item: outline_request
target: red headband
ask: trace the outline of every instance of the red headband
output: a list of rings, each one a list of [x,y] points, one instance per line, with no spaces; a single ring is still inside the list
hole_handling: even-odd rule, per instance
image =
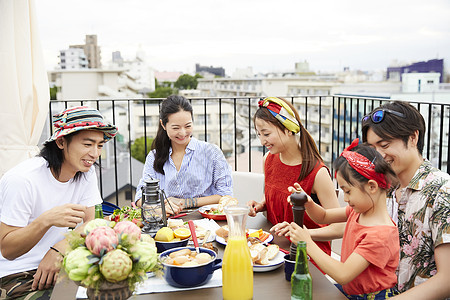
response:
[[[375,180],[381,188],[386,189],[390,189],[390,184],[388,184],[384,175],[375,171],[375,165],[368,159],[364,156],[356,152],[350,150],[357,146],[360,140],[357,137],[341,154],[348,162],[353,169],[366,178],[370,180]]]

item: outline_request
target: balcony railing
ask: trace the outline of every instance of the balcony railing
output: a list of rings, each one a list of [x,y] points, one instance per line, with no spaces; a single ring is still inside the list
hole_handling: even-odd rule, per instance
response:
[[[230,98],[190,98],[194,112],[194,135],[198,138],[218,145],[231,162],[233,170],[253,172],[255,168],[252,164],[252,156],[262,157],[266,151],[259,142],[254,130],[253,119],[259,97],[232,97]],[[361,137],[361,117],[390,99],[370,98],[329,95],[327,96],[292,96],[286,97],[298,110],[303,123],[315,140],[326,164],[331,168],[331,163],[354,138]],[[119,161],[128,160],[127,180],[130,196],[133,192],[133,177],[140,177],[139,173],[133,175],[133,165],[131,157],[131,144],[139,137],[155,137],[159,121],[159,104],[165,99],[150,99],[113,99],[50,101],[49,121],[51,125],[52,115],[69,106],[86,105],[99,109],[107,120],[119,126],[119,135],[107,148],[106,152],[99,161],[102,170],[110,169],[114,171],[115,196],[117,204],[119,188],[118,179],[121,175],[118,169]],[[427,127],[423,155],[437,167],[450,174],[449,160],[450,104],[442,103],[409,102],[419,109],[425,120]],[[104,184],[103,171],[99,175],[100,191],[104,197],[103,186]],[[145,153],[149,151],[150,146],[145,138]],[[50,125],[50,135],[53,129]]]

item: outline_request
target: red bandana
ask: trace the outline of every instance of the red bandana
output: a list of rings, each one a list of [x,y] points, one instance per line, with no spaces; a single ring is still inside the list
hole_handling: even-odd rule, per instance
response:
[[[386,182],[386,178],[385,178],[384,174],[378,173],[375,170],[375,165],[368,159],[364,156],[356,152],[350,150],[357,146],[359,142],[358,138],[351,143],[351,145],[346,148],[341,154],[348,162],[353,169],[366,178],[370,180],[375,180],[381,188],[386,189],[390,189],[390,184]]]

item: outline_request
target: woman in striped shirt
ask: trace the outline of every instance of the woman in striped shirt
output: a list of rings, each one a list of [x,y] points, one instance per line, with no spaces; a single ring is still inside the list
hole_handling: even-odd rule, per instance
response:
[[[160,188],[164,191],[170,202],[173,210],[166,206],[169,213],[176,214],[186,208],[198,207],[204,205],[218,203],[221,197],[225,195],[232,195],[232,184],[231,169],[219,147],[203,141],[198,140],[192,136],[193,128],[193,110],[191,104],[183,96],[171,95],[161,103],[160,122],[157,134],[152,144],[152,149],[146,159],[143,175],[137,188],[135,199],[137,205],[140,206],[141,198],[141,188],[144,184],[146,179],[158,179]]]

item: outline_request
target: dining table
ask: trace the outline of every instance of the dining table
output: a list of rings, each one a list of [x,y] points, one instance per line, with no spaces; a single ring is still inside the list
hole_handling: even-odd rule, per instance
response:
[[[274,270],[266,272],[255,272],[253,282],[253,299],[290,299],[291,291],[291,283],[285,279],[284,264],[278,268]],[[195,299],[222,299],[222,287],[211,287],[192,290],[183,290],[172,292],[168,292],[145,294],[133,295],[130,299],[175,299],[177,296],[184,300]],[[321,271],[311,263],[309,263],[309,269],[312,279],[313,295],[313,299],[347,299]],[[70,280],[62,269],[59,281],[55,285],[51,298],[55,300],[76,299],[76,295],[78,287],[74,282]],[[247,217],[246,227],[249,229],[262,229],[268,232],[272,225],[261,212],[255,217]],[[289,251],[290,247],[290,242],[286,237],[274,235],[274,239],[270,242],[276,244],[281,248]],[[203,218],[201,214],[196,210],[182,217],[183,221],[196,220]],[[219,249],[218,257],[222,259],[225,247],[221,243],[214,242],[215,246]],[[219,226],[226,225],[226,221],[222,220],[217,221]]]

